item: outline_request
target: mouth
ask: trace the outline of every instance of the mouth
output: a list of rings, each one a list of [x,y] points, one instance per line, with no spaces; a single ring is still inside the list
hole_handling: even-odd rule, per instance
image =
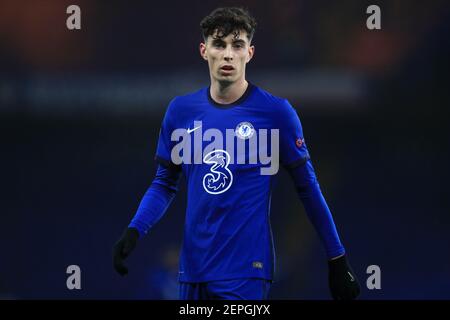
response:
[[[221,67],[220,70],[228,72],[230,72],[234,70],[234,69],[235,68],[230,65],[225,65]]]

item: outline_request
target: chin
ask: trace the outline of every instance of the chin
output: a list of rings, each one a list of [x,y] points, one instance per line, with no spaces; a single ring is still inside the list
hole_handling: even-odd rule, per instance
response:
[[[236,80],[234,76],[225,76],[221,75],[217,77],[217,80],[224,83],[230,82],[229,83],[235,82]]]

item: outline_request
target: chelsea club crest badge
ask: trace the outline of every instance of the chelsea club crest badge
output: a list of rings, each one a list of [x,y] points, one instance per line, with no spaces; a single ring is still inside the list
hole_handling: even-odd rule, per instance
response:
[[[242,122],[238,124],[235,130],[236,136],[242,139],[250,139],[254,134],[254,128],[252,124],[248,122]]]

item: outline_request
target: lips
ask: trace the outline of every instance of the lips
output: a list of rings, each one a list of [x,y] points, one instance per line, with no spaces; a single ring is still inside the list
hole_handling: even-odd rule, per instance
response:
[[[227,65],[226,66],[222,66],[221,69],[221,70],[230,71],[235,69],[231,66]]]

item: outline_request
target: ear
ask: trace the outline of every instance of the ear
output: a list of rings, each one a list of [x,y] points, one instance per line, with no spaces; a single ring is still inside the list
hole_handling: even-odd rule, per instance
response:
[[[247,62],[246,60],[247,63],[251,60],[253,56],[255,51],[255,47],[253,46],[249,46],[248,51],[249,55],[248,53]]]
[[[199,48],[200,55],[201,55],[204,60],[209,60],[207,59],[206,50],[206,44],[204,43],[200,43]]]

